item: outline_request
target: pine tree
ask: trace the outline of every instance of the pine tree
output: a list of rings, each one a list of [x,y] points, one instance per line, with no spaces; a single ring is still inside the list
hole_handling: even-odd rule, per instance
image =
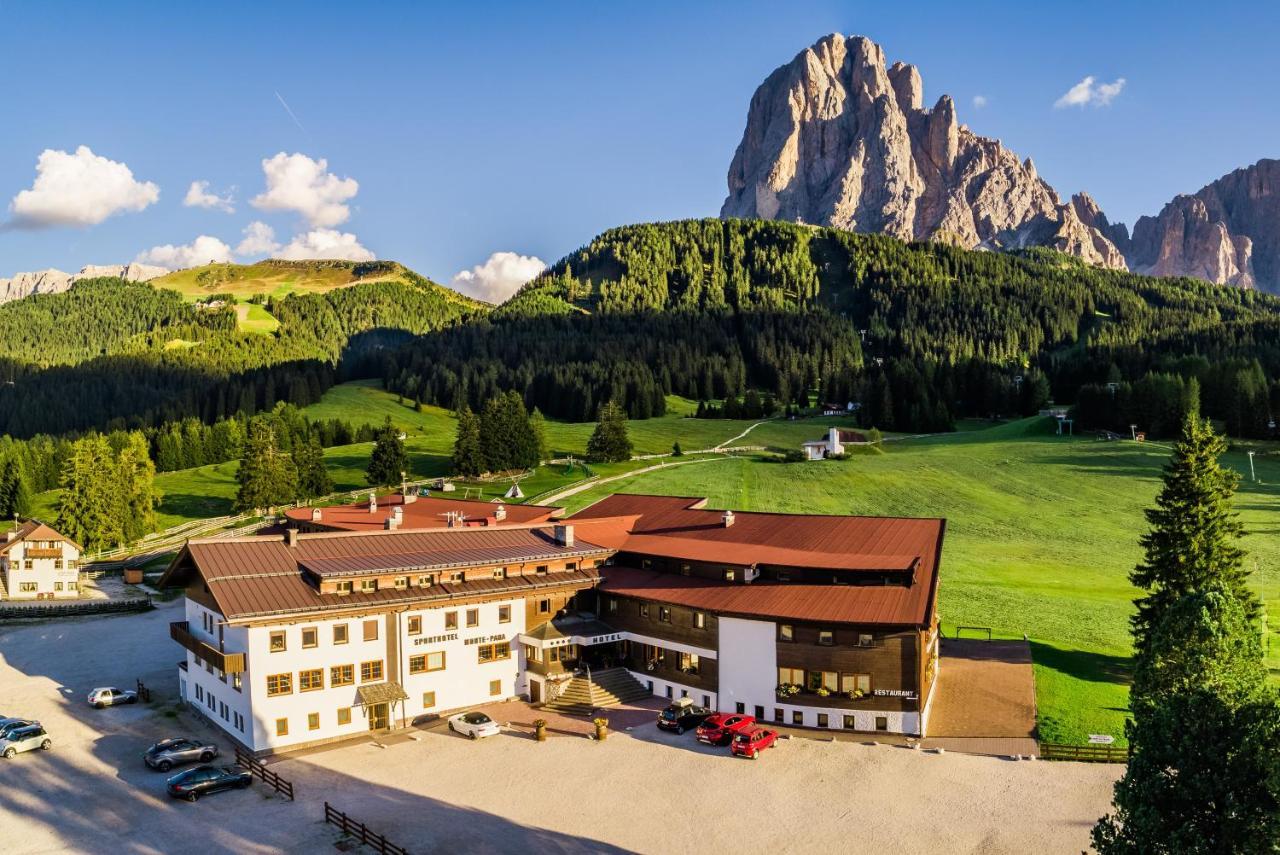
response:
[[[326,495],[333,491],[332,480],[326,468],[322,448],[318,438],[313,436],[306,441],[299,443],[292,455],[297,474],[298,492],[299,497],[310,499]]]
[[[550,449],[547,434],[545,418],[539,409],[535,407],[529,417],[529,422],[536,444],[537,458],[539,463],[550,458]]]
[[[1136,601],[1137,613],[1132,619],[1136,654],[1143,655],[1149,635],[1171,605],[1189,593],[1204,590],[1211,582],[1221,582],[1240,602],[1250,622],[1256,619],[1261,608],[1248,586],[1247,573],[1243,565],[1244,551],[1235,543],[1244,530],[1230,502],[1240,479],[1237,473],[1221,467],[1217,459],[1226,451],[1225,441],[1213,431],[1209,423],[1191,415],[1184,421],[1183,436],[1165,467],[1164,484],[1154,506],[1145,512],[1152,529],[1140,539],[1146,555],[1130,576],[1133,584],[1148,593]]]
[[[630,459],[632,447],[627,431],[626,416],[621,407],[611,400],[601,407],[597,425],[587,444],[587,459],[591,462],[620,462]]]
[[[132,542],[157,528],[155,511],[161,497],[154,484],[155,466],[150,457],[148,444],[142,433],[134,431],[129,434],[125,446],[116,454],[114,483],[117,500],[115,504],[118,526],[124,542]]]
[[[120,505],[118,487],[114,482],[116,473],[111,447],[106,438],[95,434],[77,441],[64,470],[61,482],[63,488],[55,527],[63,534],[91,550],[121,545],[125,540],[117,510]]]
[[[244,510],[266,508],[293,501],[297,494],[297,472],[290,457],[278,450],[275,432],[263,418],[255,418],[250,424],[247,439],[244,444],[244,452],[237,473],[238,489],[235,504],[237,509]]]
[[[22,466],[16,457],[9,457],[0,470],[0,519],[28,516],[30,512],[31,495]]]
[[[672,443],[673,444],[671,453],[673,457],[683,456],[683,452],[680,444],[678,440]]]
[[[468,408],[464,408],[459,414],[452,460],[452,466],[455,473],[466,476],[474,476],[486,471],[480,443],[480,419]]]
[[[408,467],[408,462],[404,444],[399,435],[399,429],[393,425],[390,416],[387,416],[383,425],[377,432],[375,443],[366,472],[366,479],[373,486],[390,486],[400,484]]]

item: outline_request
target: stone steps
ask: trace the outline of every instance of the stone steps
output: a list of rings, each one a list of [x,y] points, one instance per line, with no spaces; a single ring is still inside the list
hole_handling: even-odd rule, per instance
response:
[[[558,712],[576,715],[590,715],[597,709],[638,701],[649,696],[648,690],[621,667],[593,673],[590,682],[583,676],[575,677],[566,685],[555,699],[546,703],[545,708]]]

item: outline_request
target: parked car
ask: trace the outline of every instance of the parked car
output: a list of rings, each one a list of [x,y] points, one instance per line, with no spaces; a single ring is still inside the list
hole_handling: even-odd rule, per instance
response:
[[[448,718],[448,729],[474,739],[496,735],[500,732],[498,724],[484,713],[472,711],[458,714]]]
[[[753,728],[739,732],[733,736],[730,746],[732,754],[747,757],[751,759],[757,759],[761,751],[776,745],[778,735],[777,731],[754,727]]]
[[[173,766],[196,762],[208,763],[219,754],[217,746],[211,743],[181,737],[167,739],[152,745],[145,753],[143,757],[146,766],[167,773]]]
[[[660,712],[657,721],[657,726],[662,729],[682,734],[686,730],[694,729],[703,723],[713,713],[709,709],[695,705],[690,699],[684,698],[668,706]]]
[[[89,705],[99,709],[109,706],[124,704],[132,704],[137,702],[137,692],[130,690],[123,690],[112,687],[106,687],[92,689],[87,698]]]
[[[216,767],[209,765],[203,765],[179,773],[167,779],[166,786],[168,793],[175,798],[183,798],[193,803],[201,796],[222,790],[235,788],[240,789],[249,787],[252,782],[252,774],[235,766]]]
[[[696,736],[699,741],[713,745],[723,745],[729,742],[734,735],[753,726],[755,722],[754,716],[739,714],[716,713],[707,718],[696,730]]]
[[[52,747],[52,741],[40,724],[13,729],[0,742],[0,754],[6,759],[10,759],[20,753],[37,749],[48,750]]]
[[[2,718],[0,721],[0,737],[3,737],[13,730],[20,728],[28,727],[41,724],[37,721],[18,718]]]

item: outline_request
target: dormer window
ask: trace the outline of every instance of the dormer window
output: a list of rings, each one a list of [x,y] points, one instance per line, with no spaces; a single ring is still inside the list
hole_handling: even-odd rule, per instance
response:
[[[691,576],[691,565],[686,563],[680,565],[680,574],[683,576]]]
[[[429,587],[435,585],[435,579],[434,575],[422,575],[417,578],[417,587]]]
[[[401,577],[396,577],[395,582],[395,588],[399,590],[407,589],[409,584],[409,580],[407,576],[403,576]]]
[[[502,567],[493,569],[493,578],[496,580],[501,580],[506,578],[506,568]]]
[[[353,590],[353,582],[349,580],[345,580],[336,582],[336,592],[341,595],[351,594]]]
[[[535,568],[535,575],[546,575],[548,572],[548,565],[537,565]]]
[[[732,568],[725,568],[723,572],[723,580],[727,582],[732,582],[736,581],[737,575],[736,569]]]
[[[465,582],[465,573],[462,571],[454,571],[450,573],[449,582],[453,584],[459,584]]]
[[[378,591],[378,583],[377,579],[363,579],[361,582],[361,591],[364,593],[370,593]]]

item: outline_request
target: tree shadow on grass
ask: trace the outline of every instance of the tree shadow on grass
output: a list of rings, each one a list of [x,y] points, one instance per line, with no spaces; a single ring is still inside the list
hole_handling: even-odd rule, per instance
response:
[[[194,519],[230,515],[233,511],[231,498],[189,493],[168,492],[164,494],[157,509],[160,514],[177,516]]]
[[[1077,679],[1090,682],[1104,682],[1126,685],[1132,682],[1131,657],[1058,647],[1038,641],[1031,641],[1032,660],[1037,664]]]

